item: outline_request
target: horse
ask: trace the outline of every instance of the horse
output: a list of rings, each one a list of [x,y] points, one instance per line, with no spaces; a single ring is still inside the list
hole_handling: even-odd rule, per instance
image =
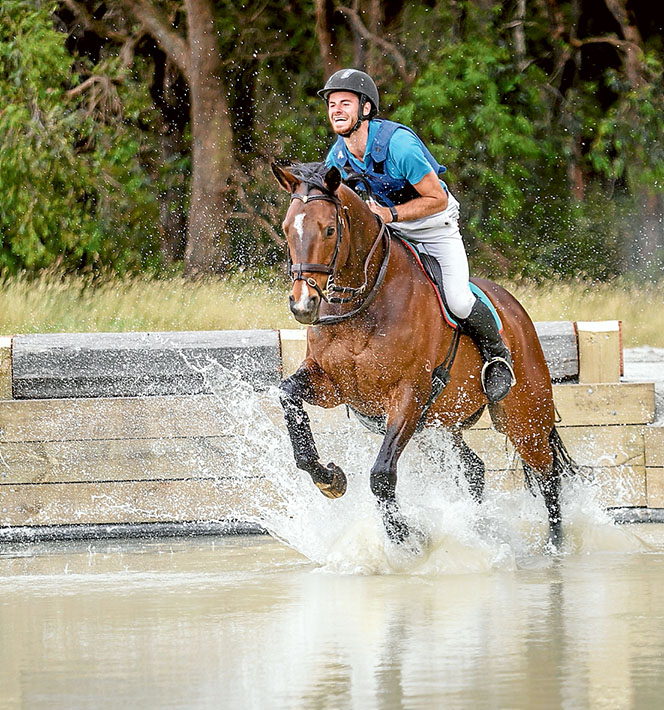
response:
[[[399,508],[396,496],[398,459],[413,436],[422,426],[441,426],[450,432],[474,498],[481,503],[484,491],[485,463],[463,440],[463,430],[477,421],[487,405],[494,428],[508,437],[522,460],[527,483],[541,489],[548,515],[550,545],[557,550],[563,540],[560,500],[561,476],[574,465],[555,427],[555,412],[550,374],[533,322],[517,299],[495,282],[472,278],[493,304],[503,324],[503,337],[511,353],[516,382],[502,402],[489,403],[481,386],[482,360],[478,349],[468,336],[453,328],[442,318],[439,300],[426,274],[403,242],[393,237],[357,193],[342,182],[340,171],[323,163],[304,163],[286,167],[270,165],[279,185],[290,194],[290,204],[282,224],[287,243],[288,271],[293,284],[289,295],[289,309],[297,321],[307,325],[306,356],[296,372],[281,382],[279,395],[297,467],[307,472],[323,494],[332,499],[345,495],[347,476],[334,462],[322,465],[303,402],[328,409],[345,403],[365,425],[383,433],[383,441],[370,473],[370,487],[376,499],[389,540],[403,544],[412,531]]]

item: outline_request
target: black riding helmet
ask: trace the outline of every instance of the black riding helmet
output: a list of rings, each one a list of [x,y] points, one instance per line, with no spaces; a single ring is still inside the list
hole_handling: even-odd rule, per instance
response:
[[[362,71],[350,68],[340,70],[331,75],[323,88],[316,93],[327,102],[329,95],[336,91],[348,91],[356,94],[359,99],[359,110],[358,121],[349,132],[343,135],[347,137],[360,127],[362,120],[369,120],[377,114],[379,107],[379,94],[375,83],[369,75]],[[371,109],[367,116],[363,116],[364,106],[369,101]]]

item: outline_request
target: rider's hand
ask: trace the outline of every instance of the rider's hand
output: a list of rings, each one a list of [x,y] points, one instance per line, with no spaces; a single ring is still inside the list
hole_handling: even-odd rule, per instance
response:
[[[379,204],[373,199],[369,198],[366,202],[369,208],[372,212],[380,217],[385,223],[389,223],[393,221],[390,209]]]

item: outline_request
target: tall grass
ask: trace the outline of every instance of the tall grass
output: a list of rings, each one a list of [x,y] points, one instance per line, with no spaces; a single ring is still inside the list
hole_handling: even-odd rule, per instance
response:
[[[616,280],[612,282],[552,281],[539,284],[524,282],[507,286],[526,308],[534,321],[570,320],[577,321],[620,320],[622,324],[624,346],[629,347],[644,345],[664,348],[664,281],[658,283],[646,282],[639,284],[622,280]]]
[[[0,335],[36,332],[85,332],[199,330],[299,327],[289,314],[287,306],[288,285],[283,277],[276,275],[267,280],[245,275],[224,279],[212,278],[190,281],[180,277],[161,279],[138,277],[127,279],[108,279],[93,286],[80,278],[48,274],[36,279],[22,277],[8,278],[0,283]],[[523,304],[534,320],[622,320],[625,346],[646,345],[664,347],[664,283],[636,285],[625,282],[591,283],[580,281],[539,283],[521,282],[507,286]]]
[[[42,332],[88,332],[210,330],[293,327],[287,305],[287,285],[278,275],[270,281],[239,277],[224,279],[207,278],[193,281],[178,277],[163,279],[136,277],[124,279],[110,278],[94,285],[80,278],[49,274],[36,279],[18,277],[6,279],[0,286],[0,334]]]

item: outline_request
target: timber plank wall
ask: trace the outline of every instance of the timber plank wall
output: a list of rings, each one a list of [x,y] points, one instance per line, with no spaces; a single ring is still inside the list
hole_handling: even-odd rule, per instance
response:
[[[56,334],[0,338],[0,495],[0,530],[27,527],[223,521],[242,515],[252,517],[257,496],[265,500],[276,495],[251,452],[229,398],[215,395],[215,378],[227,378],[218,385],[227,393],[230,376],[232,397],[241,399],[248,386],[262,392],[295,369],[304,356],[304,331],[223,331],[203,333]],[[599,482],[605,506],[646,510],[664,508],[664,429],[648,426],[655,420],[653,383],[620,383],[622,352],[619,323],[598,324],[536,323],[554,381],[554,392],[562,438],[587,475]],[[524,484],[521,468],[505,437],[492,430],[485,414],[465,438],[487,464],[488,485],[503,489]],[[348,425],[344,407],[326,411],[310,407],[313,431],[329,435]],[[268,405],[267,415],[275,426],[282,426],[279,408]]]

